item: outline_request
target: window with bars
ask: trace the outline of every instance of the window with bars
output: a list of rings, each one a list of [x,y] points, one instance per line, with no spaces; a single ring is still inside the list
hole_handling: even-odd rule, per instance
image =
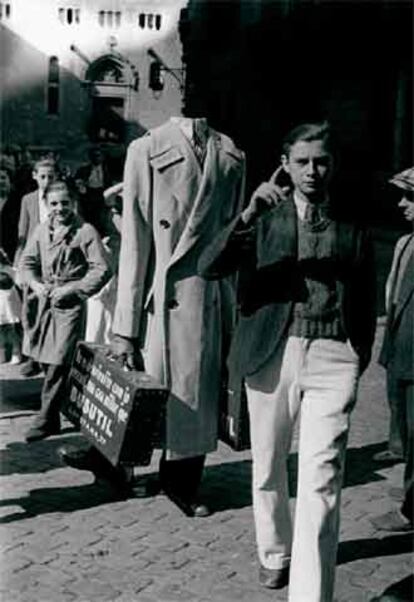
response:
[[[80,9],[72,7],[62,7],[58,9],[58,15],[59,21],[63,24],[67,25],[78,24],[80,23]]]
[[[138,24],[141,29],[151,29],[160,30],[162,23],[162,14],[146,13],[140,13],[138,16]]]
[[[0,2],[0,20],[6,20],[10,19],[11,15],[11,4],[8,2]]]
[[[104,10],[98,12],[98,22],[101,27],[115,28],[119,28],[121,25],[122,14],[121,11],[102,11]]]
[[[47,113],[50,115],[57,115],[59,112],[59,95],[60,73],[59,60],[57,56],[52,56],[49,60],[48,78],[47,87]]]

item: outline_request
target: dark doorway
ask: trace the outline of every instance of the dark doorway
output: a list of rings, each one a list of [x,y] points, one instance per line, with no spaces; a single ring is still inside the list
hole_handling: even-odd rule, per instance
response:
[[[115,97],[92,96],[92,110],[90,122],[90,137],[93,142],[102,142],[123,143],[125,139],[124,102],[124,98]]]

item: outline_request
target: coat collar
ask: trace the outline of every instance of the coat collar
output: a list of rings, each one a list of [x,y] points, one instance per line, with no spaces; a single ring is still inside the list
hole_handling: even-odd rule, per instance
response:
[[[54,248],[60,246],[64,242],[69,243],[72,239],[76,232],[82,224],[82,220],[76,215],[75,215],[69,224],[59,228],[55,236],[53,234],[54,225],[50,217],[47,222],[47,235],[48,244],[49,248]]]
[[[240,169],[242,156],[237,156],[238,151],[230,140],[210,128],[210,135],[207,142],[207,149],[203,169],[202,169],[188,140],[177,123],[171,120],[162,126],[152,131],[151,136],[150,161],[152,167],[163,179],[167,187],[182,205],[188,216],[185,227],[170,260],[170,265],[180,259],[196,242],[209,226],[209,217],[215,210],[214,204],[221,196],[216,194],[220,184],[220,179],[227,176],[230,164],[234,164],[236,169]]]

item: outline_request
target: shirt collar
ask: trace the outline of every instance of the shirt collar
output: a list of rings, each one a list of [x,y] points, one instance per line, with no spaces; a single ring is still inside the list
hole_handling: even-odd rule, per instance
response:
[[[308,202],[304,200],[295,192],[293,194],[293,198],[295,205],[298,217],[303,220],[305,216],[306,209]],[[318,203],[318,206],[324,210],[328,207],[329,203],[329,198],[330,197],[326,196],[323,202]]]

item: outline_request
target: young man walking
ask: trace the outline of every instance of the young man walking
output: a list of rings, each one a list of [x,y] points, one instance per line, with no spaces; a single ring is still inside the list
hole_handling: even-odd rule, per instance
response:
[[[263,586],[276,589],[289,584],[289,602],[331,602],[333,598],[341,490],[350,416],[355,401],[359,377],[369,363],[375,328],[375,282],[370,244],[364,231],[353,225],[336,220],[333,214],[329,187],[335,164],[335,148],[328,124],[309,123],[299,126],[289,133],[283,145],[282,168],[290,178],[293,190],[289,197],[281,201],[281,190],[270,181],[259,186],[243,213],[226,227],[201,257],[198,271],[207,278],[216,278],[240,268],[241,315],[232,343],[229,365],[232,380],[244,379],[248,399],[253,463],[253,505],[258,554],[260,563],[259,580]],[[289,504],[287,465],[294,424],[300,410],[299,467],[295,522],[292,526]]]

